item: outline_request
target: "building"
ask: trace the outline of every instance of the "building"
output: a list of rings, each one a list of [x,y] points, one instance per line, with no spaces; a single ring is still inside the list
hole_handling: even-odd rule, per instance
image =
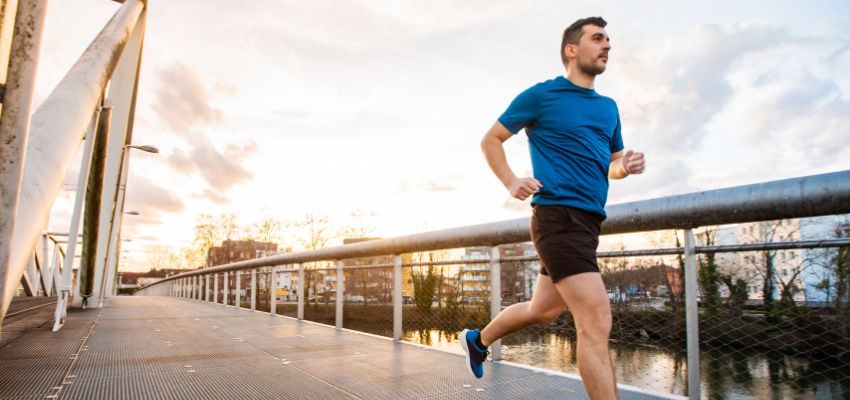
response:
[[[530,299],[534,291],[540,266],[540,261],[515,261],[505,260],[509,257],[531,257],[536,256],[536,251],[533,245],[529,243],[518,243],[499,246],[500,262],[500,283],[502,299],[510,303],[525,301]],[[470,262],[462,264],[458,274],[458,279],[462,288],[463,301],[470,303],[490,301],[490,270],[489,261],[491,253],[490,247],[466,248],[462,259]],[[479,260],[488,260],[483,262]]]
[[[772,268],[774,301],[780,299],[783,289],[793,292],[792,298],[797,302],[817,303],[828,301],[828,292],[821,287],[822,283],[829,276],[835,249],[789,249],[785,250],[756,251],[733,253],[717,253],[716,262],[721,273],[746,282],[748,299],[753,300],[763,300],[765,278],[768,267]],[[840,215],[775,221],[766,221],[722,226],[697,233],[697,245],[707,245],[711,240],[706,241],[706,231],[713,231],[713,244],[719,245],[816,240],[821,240],[835,237],[835,232],[845,225],[850,226],[850,215]],[[729,290],[726,285],[721,285],[720,290],[721,297],[729,297]]]
[[[277,244],[269,242],[260,242],[252,240],[224,240],[221,245],[212,247],[208,250],[206,268],[241,261],[264,257],[276,254],[277,248]],[[251,281],[251,276],[250,272],[242,271],[239,275],[239,291],[238,296],[244,299],[248,293]],[[235,287],[235,283],[228,283]],[[258,283],[258,287],[262,284]]]
[[[206,266],[207,268],[218,265],[222,265],[240,261],[254,259],[276,254],[277,248],[277,244],[269,242],[260,242],[252,240],[224,240],[221,245],[212,247],[208,250]]]
[[[390,255],[345,260],[346,271],[344,275],[345,297],[347,301],[362,303],[390,303],[392,299],[393,269],[394,257]],[[343,245],[347,245],[380,239],[381,238],[347,238],[343,239]],[[410,270],[402,268],[402,282],[405,278],[410,279]],[[375,268],[356,268],[373,266]],[[336,277],[334,273],[333,281],[334,285]],[[356,267],[351,269],[348,267]]]

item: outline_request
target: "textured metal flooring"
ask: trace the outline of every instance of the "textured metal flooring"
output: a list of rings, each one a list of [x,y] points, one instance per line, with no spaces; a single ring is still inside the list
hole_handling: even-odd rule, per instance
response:
[[[11,341],[33,329],[37,329],[49,323],[52,324],[55,310],[55,304],[57,299],[54,297],[14,297],[3,321],[2,328],[2,332],[0,332],[0,348]]]
[[[460,355],[336,329],[263,313],[183,299],[152,297],[114,297],[102,309],[73,312],[62,331],[50,332],[50,323],[29,331],[0,348],[0,399],[374,399],[586,399],[580,380],[559,374],[542,372],[499,363],[487,363],[485,379],[476,380],[469,377]],[[621,399],[657,399],[662,397],[621,388]]]

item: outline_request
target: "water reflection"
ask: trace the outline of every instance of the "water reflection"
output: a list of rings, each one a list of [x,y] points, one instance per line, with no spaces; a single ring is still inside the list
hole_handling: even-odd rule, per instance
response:
[[[836,365],[837,361],[812,360],[804,357],[794,357],[772,352],[763,352],[744,350],[731,353],[715,350],[703,350],[701,354],[701,382],[703,397],[711,399],[737,398],[768,399],[823,399],[850,398],[850,364],[843,367]],[[687,356],[685,352],[656,346],[612,342],[611,354],[616,366],[618,383],[663,393],[687,395]],[[569,373],[578,374],[576,362],[576,342],[574,338],[540,330],[529,330],[509,336],[503,340],[502,356],[505,360]],[[435,329],[405,330],[403,338],[408,341],[458,351],[458,333]]]

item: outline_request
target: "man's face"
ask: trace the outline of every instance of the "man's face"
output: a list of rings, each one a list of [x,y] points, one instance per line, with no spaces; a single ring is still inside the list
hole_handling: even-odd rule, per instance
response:
[[[578,45],[568,44],[567,48],[568,55],[575,55],[571,62],[575,63],[580,70],[588,75],[595,76],[604,72],[606,68],[608,60],[608,54],[611,48],[610,41],[606,31],[601,27],[593,25],[585,25],[583,28],[583,33],[579,41]]]

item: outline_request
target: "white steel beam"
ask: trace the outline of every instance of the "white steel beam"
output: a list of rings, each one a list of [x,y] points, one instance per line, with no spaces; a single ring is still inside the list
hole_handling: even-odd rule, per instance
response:
[[[24,167],[18,208],[10,246],[8,267],[1,272],[5,274],[1,291],[2,309],[0,315],[5,314],[26,264],[54,201],[61,189],[68,167],[72,164],[76,152],[94,111],[118,60],[117,54],[121,53],[144,7],[144,2],[137,0],[127,0],[76,63],[33,115],[27,150],[27,162]]]
[[[11,257],[15,248],[14,236],[16,229],[16,217],[21,199],[21,191],[30,126],[30,119],[37,67],[46,10],[46,0],[9,1],[5,6],[1,37],[9,39],[12,25],[7,17],[15,16],[14,32],[11,36],[11,41],[2,44],[4,57],[2,59],[5,90],[0,118],[0,301],[0,326],[20,280],[25,261]],[[7,43],[10,51],[5,53]]]

